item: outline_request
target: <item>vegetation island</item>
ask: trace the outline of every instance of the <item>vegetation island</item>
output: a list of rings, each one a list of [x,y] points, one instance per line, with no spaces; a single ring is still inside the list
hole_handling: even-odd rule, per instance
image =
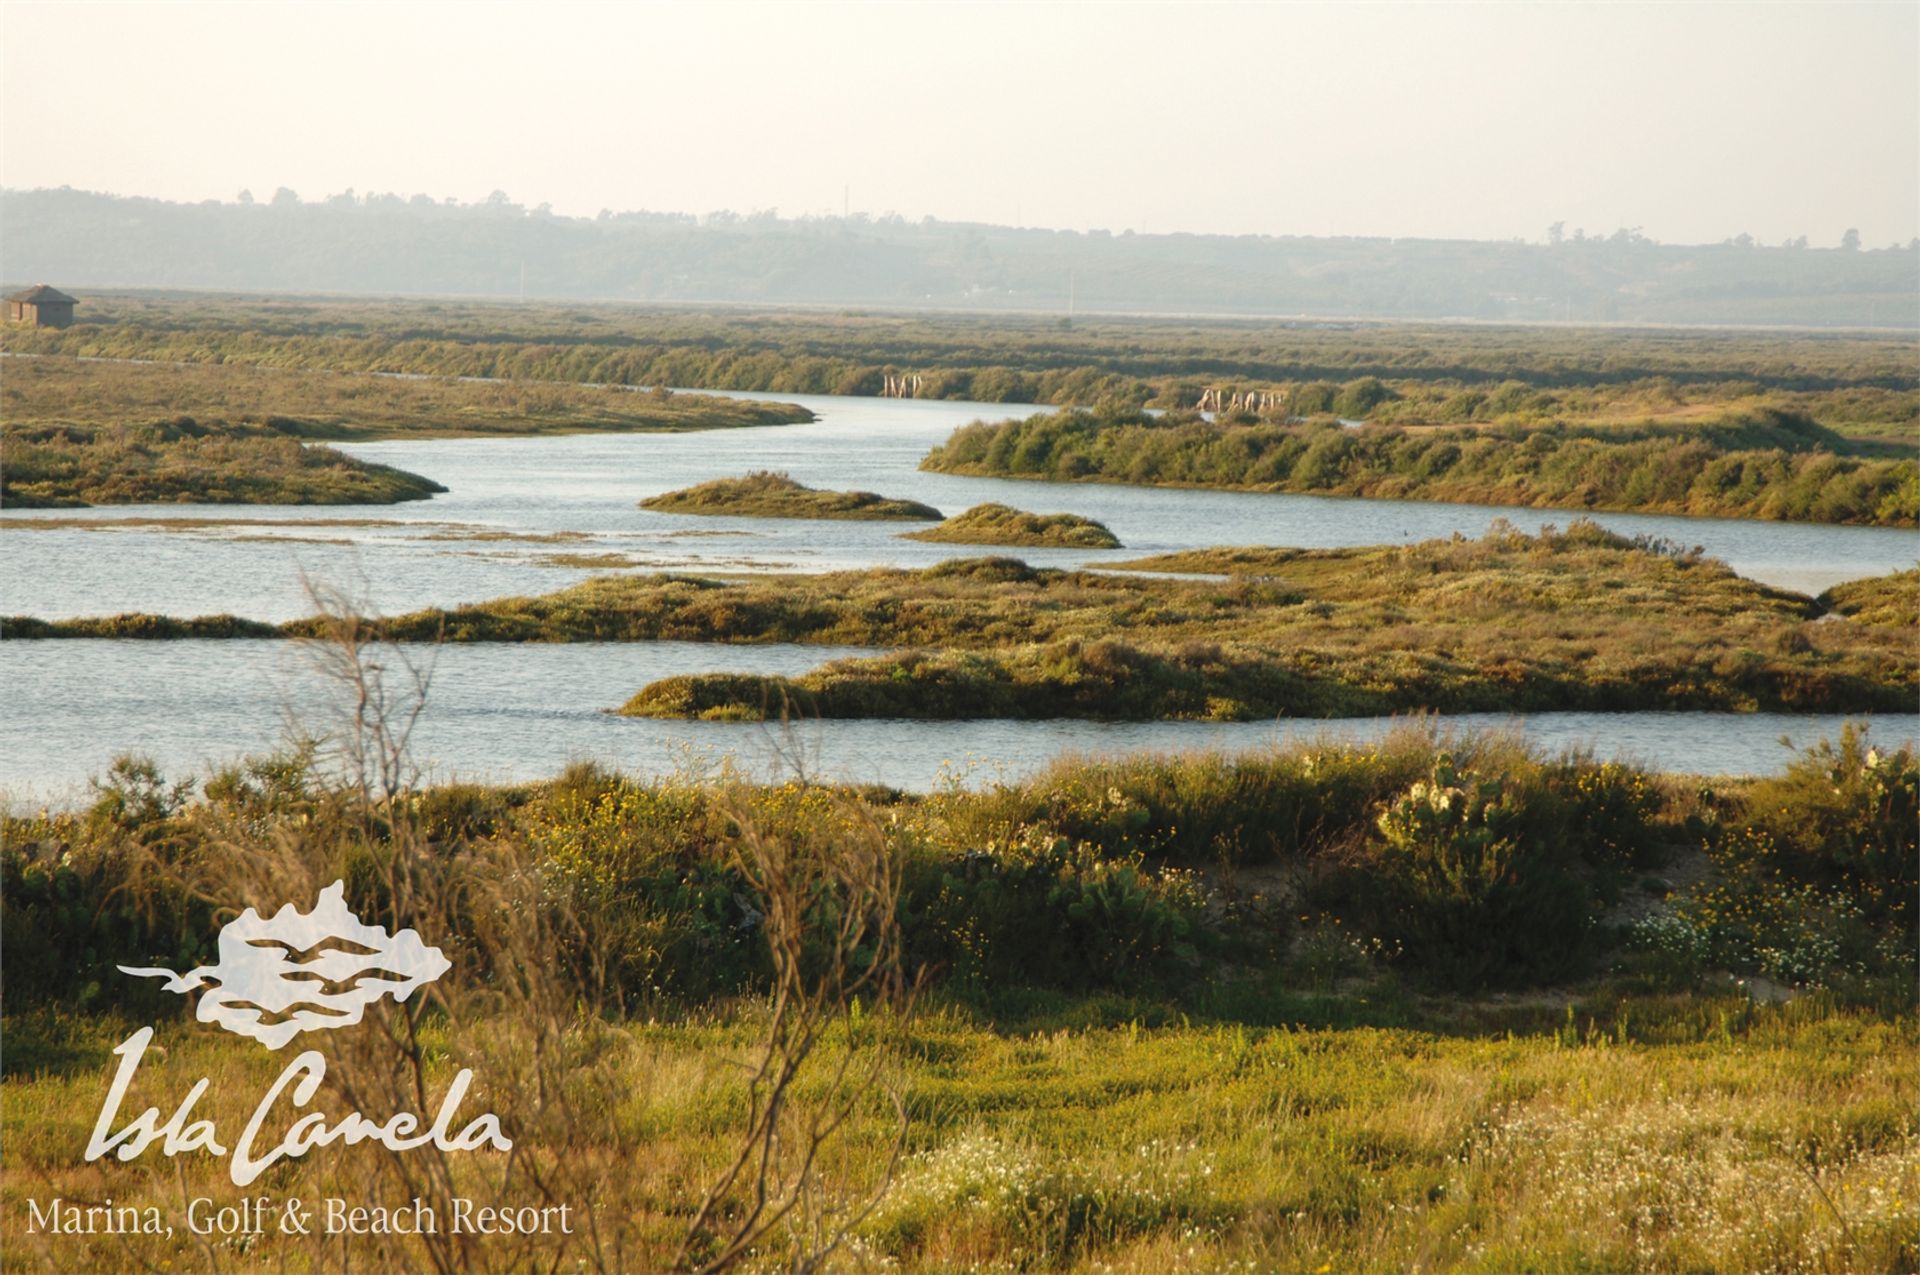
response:
[[[867,491],[826,491],[803,486],[784,473],[756,470],[742,477],[717,479],[688,488],[649,497],[639,502],[641,507],[659,512],[693,515],[840,520],[940,520],[939,510],[916,501],[892,499]]]
[[[1095,520],[1068,513],[1036,515],[996,503],[985,503],[948,518],[934,527],[902,534],[902,538],[934,542],[1007,546],[1106,549],[1121,547],[1118,539],[1104,525]]]
[[[669,678],[640,689],[620,711],[635,715],[721,719],[821,717],[1157,719],[1363,716],[1402,712],[1700,709],[1731,711],[1865,712],[1909,710],[1920,682],[1907,627],[1920,572],[1847,586],[1827,601],[1763,586],[1676,545],[1632,541],[1580,521],[1535,535],[1497,526],[1481,539],[1337,550],[1227,549],[1150,557],[1098,572],[1034,568],[1014,558],[957,559],[927,568],[743,576],[633,575],[598,577],[557,593],[412,613],[380,622],[381,635],[399,641],[646,641],[790,642],[899,648],[892,654],[835,662],[799,678],[709,673]],[[227,616],[186,620],[134,615],[50,621],[21,616],[4,621],[8,638],[312,636],[325,630],[322,618],[272,626]],[[1219,574],[1221,579],[1172,578],[1159,572]]]
[[[1209,421],[1192,414],[1072,410],[965,427],[927,455],[921,467],[933,471],[1003,478],[1112,482],[1559,508],[1908,527],[1920,525],[1920,463],[1910,448],[1849,440],[1800,415],[1763,409],[1687,425],[1405,426],[1377,423],[1356,427],[1336,421],[1266,422],[1254,418]]]
[[[187,415],[169,421],[118,425],[0,425],[0,445],[6,450],[4,472],[0,472],[0,508],[53,508],[174,502],[220,504],[339,505],[387,504],[428,498],[447,489],[437,482],[403,470],[350,457],[330,447],[306,444],[268,424],[201,423]]]
[[[1209,550],[1112,564],[1151,572],[1230,573],[1219,582],[1035,569],[1012,559],[957,560],[916,573],[878,572],[723,586],[734,596],[725,614],[735,639],[757,632],[769,640],[807,640],[813,624],[839,642],[908,646],[890,655],[838,660],[797,678],[729,673],[674,676],[644,687],[620,710],[628,715],[750,720],[789,717],[1192,719],[1367,716],[1403,712],[1713,709],[1729,711],[1905,711],[1920,687],[1909,634],[1895,623],[1919,586],[1911,574],[1848,595],[1900,594],[1903,600],[1829,623],[1822,602],[1755,584],[1674,546],[1636,544],[1587,523],[1535,536],[1497,527],[1481,540],[1436,541],[1405,547],[1328,550]],[[465,616],[453,612],[445,630],[458,631]]]

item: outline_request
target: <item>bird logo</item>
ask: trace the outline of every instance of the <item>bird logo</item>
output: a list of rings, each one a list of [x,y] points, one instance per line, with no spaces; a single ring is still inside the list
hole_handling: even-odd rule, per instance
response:
[[[442,977],[452,966],[439,948],[428,946],[411,927],[389,936],[383,927],[365,925],[345,904],[343,881],[337,880],[321,892],[311,912],[300,912],[289,902],[268,920],[251,907],[220,930],[217,963],[179,974],[164,968],[117,967],[131,976],[166,979],[165,990],[187,994],[203,989],[196,1008],[197,1019],[257,1040],[276,1051],[305,1030],[343,1028],[361,1022],[367,1007],[387,995],[402,1003],[417,989]]]

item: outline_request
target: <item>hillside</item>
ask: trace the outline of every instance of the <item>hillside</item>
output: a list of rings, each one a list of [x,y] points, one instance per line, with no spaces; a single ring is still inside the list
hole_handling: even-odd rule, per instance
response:
[[[1914,245],[1864,251],[1743,245],[1661,246],[1627,230],[1552,244],[1058,231],[882,217],[782,219],[774,215],[623,213],[571,219],[497,198],[475,206],[351,193],[308,204],[287,191],[268,202],[181,204],[62,189],[0,192],[7,237],[0,272],[8,280],[73,285],[573,298],[1068,311],[1661,323],[1912,326],[1920,315],[1920,285]]]

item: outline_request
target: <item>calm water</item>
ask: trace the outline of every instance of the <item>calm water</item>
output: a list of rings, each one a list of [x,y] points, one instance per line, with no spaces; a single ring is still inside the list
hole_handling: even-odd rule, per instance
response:
[[[573,760],[588,759],[644,775],[712,765],[726,755],[757,775],[784,771],[783,750],[822,776],[922,790],[949,780],[971,784],[1027,775],[1061,754],[1186,749],[1252,750],[1322,735],[1364,740],[1392,728],[1391,718],[1245,723],[946,722],[862,721],[804,724],[786,737],[768,725],[631,720],[606,713],[650,679],[703,669],[797,673],[858,648],[661,644],[473,645],[413,650],[412,656],[430,675],[427,703],[414,736],[415,758],[436,777],[502,781],[549,777]],[[61,641],[5,643],[9,746],[0,756],[0,790],[18,805],[83,801],[86,777],[102,774],[116,753],[150,754],[173,777],[203,776],[210,766],[269,750],[289,738],[292,727],[325,732],[345,701],[300,644],[274,641]],[[1837,733],[1844,718],[1688,713],[1555,713],[1524,718],[1477,714],[1446,719],[1452,727],[1512,727],[1549,749],[1590,746],[1600,755],[1693,773],[1752,773],[1779,770],[1793,754],[1778,741],[1784,733],[1800,746]],[[1920,714],[1875,718],[1872,737],[1887,744],[1920,737]],[[405,687],[399,652],[388,652],[390,686]]]
[[[342,450],[428,475],[451,489],[430,502],[371,507],[150,506],[0,515],[0,613],[55,618],[141,610],[184,617],[225,612],[272,622],[311,613],[304,579],[346,590],[370,609],[387,613],[554,590],[609,570],[815,570],[929,563],[984,550],[899,540],[903,524],[680,517],[638,509],[644,496],[755,468],[786,470],[803,483],[920,499],[951,513],[990,499],[1041,512],[1072,511],[1107,523],[1127,546],[1121,551],[1019,550],[1033,563],[1065,566],[1225,543],[1331,547],[1478,534],[1502,515],[1528,529],[1568,514],[1475,506],[974,479],[918,472],[919,459],[960,424],[1039,411],[1031,406],[746,394],[805,403],[821,419],[807,425],[665,435],[604,435],[356,444]],[[311,716],[323,698],[285,643],[0,643],[0,710],[11,744],[0,759],[0,782],[21,796],[74,790],[118,751],[147,751],[183,773],[272,743],[285,710]],[[575,755],[656,771],[679,745],[753,756],[767,739],[760,727],[627,721],[602,714],[654,677],[700,670],[802,671],[843,652],[817,648],[668,645],[462,648],[443,650],[420,744],[439,767],[475,778],[546,775]],[[922,787],[971,754],[1022,773],[1063,750],[1259,746],[1277,737],[1273,725],[861,722],[814,727],[811,744],[832,773]],[[1607,514],[1596,519],[1615,530],[1697,544],[1752,578],[1805,591],[1914,564],[1920,536],[1903,531]],[[1785,762],[1775,737],[1833,730],[1830,719],[1647,714],[1626,716],[1563,715],[1533,717],[1525,730],[1549,746],[1588,741],[1601,751],[1693,771],[1767,771]],[[1915,735],[1912,718],[1883,723],[1889,734]],[[1373,721],[1305,729],[1380,730]],[[128,518],[167,520],[163,525],[119,525]]]

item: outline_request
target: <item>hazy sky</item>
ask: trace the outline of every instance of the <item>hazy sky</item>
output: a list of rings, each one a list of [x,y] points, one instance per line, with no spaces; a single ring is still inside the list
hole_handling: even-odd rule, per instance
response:
[[[1920,3],[1690,4],[712,3],[311,3],[258,0],[188,3],[0,0],[4,79],[0,182],[201,200],[290,187],[309,200],[350,189],[478,199],[495,189],[566,214],[626,209],[839,212],[846,189],[855,211],[1077,228],[1540,239],[1555,220],[1599,234],[1630,225],[1663,242],[1712,242],[1745,231],[1770,244],[1801,233],[1826,246],[1853,226],[1871,248],[1920,234]]]

